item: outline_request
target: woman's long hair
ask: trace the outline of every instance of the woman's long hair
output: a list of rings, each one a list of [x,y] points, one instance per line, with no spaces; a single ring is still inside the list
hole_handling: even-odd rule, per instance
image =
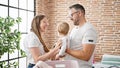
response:
[[[34,17],[32,21],[31,27],[31,31],[32,31],[36,34],[39,39],[39,40],[42,44],[44,48],[44,51],[47,52],[49,51],[43,40],[41,36],[40,26],[41,20],[46,16],[44,15],[38,15]]]

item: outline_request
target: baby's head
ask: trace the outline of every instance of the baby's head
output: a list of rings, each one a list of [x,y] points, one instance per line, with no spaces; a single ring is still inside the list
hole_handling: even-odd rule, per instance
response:
[[[68,34],[69,30],[69,24],[65,22],[61,23],[58,25],[58,30],[59,34],[66,35]]]

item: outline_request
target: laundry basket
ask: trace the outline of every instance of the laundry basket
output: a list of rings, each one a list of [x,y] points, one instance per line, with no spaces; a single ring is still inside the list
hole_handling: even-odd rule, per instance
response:
[[[78,62],[74,60],[65,60],[63,61],[57,60],[55,61],[46,61],[46,63],[54,68],[79,68]]]

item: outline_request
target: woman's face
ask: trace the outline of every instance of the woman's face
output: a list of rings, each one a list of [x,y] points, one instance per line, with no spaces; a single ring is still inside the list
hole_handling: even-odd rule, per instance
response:
[[[41,21],[40,26],[40,30],[43,32],[45,32],[46,28],[47,30],[48,24],[49,26],[48,20],[45,16]]]

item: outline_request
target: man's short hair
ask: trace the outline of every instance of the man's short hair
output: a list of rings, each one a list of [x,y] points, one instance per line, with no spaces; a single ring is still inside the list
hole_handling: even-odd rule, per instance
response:
[[[73,8],[77,10],[81,10],[82,14],[83,12],[85,16],[85,8],[80,4],[75,4],[69,7],[71,10]]]

